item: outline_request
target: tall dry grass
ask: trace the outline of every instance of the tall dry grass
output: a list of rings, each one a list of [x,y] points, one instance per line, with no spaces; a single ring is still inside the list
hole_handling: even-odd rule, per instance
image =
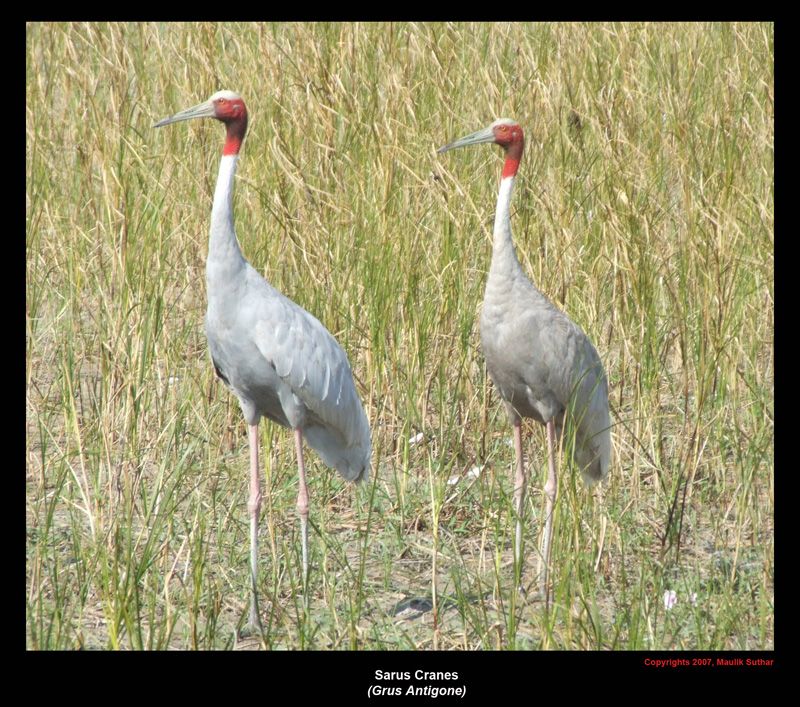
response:
[[[203,335],[204,271],[211,200],[223,133],[211,120],[153,132],[152,123],[224,88],[240,91],[252,116],[235,187],[236,230],[246,257],[271,283],[320,318],[348,352],[373,431],[373,485],[353,491],[311,455],[313,597],[307,615],[300,594],[293,449],[285,429],[261,426],[266,473],[262,576],[267,648],[415,648],[762,649],[774,646],[773,280],[774,276],[774,27],[769,24],[43,24],[26,26],[26,648],[229,648],[247,612],[246,433],[236,400],[214,378]],[[510,428],[483,366],[477,329],[502,155],[489,147],[441,158],[435,148],[500,116],[515,117],[529,140],[514,195],[512,222],[520,261],[533,279],[596,342],[610,379],[615,457],[603,498],[586,494],[565,469],[557,513],[551,609],[513,591]],[[533,474],[526,526],[527,583],[539,533],[544,437],[535,425],[525,432]],[[672,589],[679,603],[665,611],[662,594]]]

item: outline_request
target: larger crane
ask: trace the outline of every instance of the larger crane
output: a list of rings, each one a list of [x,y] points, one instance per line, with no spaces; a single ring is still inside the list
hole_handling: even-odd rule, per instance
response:
[[[609,471],[611,446],[607,380],[597,351],[582,330],[544,296],[526,275],[517,257],[512,239],[510,220],[510,198],[524,147],[524,134],[518,123],[509,119],[498,119],[486,128],[456,140],[440,148],[438,152],[481,143],[496,143],[504,148],[506,156],[495,214],[492,256],[480,321],[482,347],[489,374],[504,401],[514,432],[516,467],[514,494],[517,517],[516,530],[516,565],[521,569],[523,509],[527,482],[522,445],[522,417],[531,418],[545,424],[548,447],[548,478],[545,486],[546,516],[540,559],[540,578],[547,598],[554,507],[557,493],[555,453],[556,438],[562,438],[565,424],[570,424],[574,432],[571,444],[574,459],[588,485],[603,479]]]
[[[262,632],[257,596],[257,565],[258,529],[261,500],[258,453],[258,424],[262,416],[293,430],[299,477],[297,508],[301,522],[304,592],[308,601],[308,525],[309,503],[303,454],[303,438],[317,452],[327,466],[334,468],[348,481],[367,480],[371,449],[369,424],[357,394],[349,361],[344,351],[319,320],[271,286],[243,257],[235,233],[232,206],[233,183],[238,156],[247,128],[247,108],[239,95],[230,91],[218,91],[206,101],[156,123],[154,128],[189,119],[213,117],[225,124],[227,133],[212,206],[209,248],[206,271],[208,305],[206,317],[207,341],[216,373],[236,395],[249,428],[250,468],[249,496],[251,595],[249,625],[251,633]]]

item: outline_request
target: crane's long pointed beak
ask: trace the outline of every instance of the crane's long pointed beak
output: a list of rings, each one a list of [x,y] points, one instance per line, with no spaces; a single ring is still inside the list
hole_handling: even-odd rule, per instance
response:
[[[153,125],[153,127],[158,127],[177,122],[196,118],[213,117],[216,115],[214,105],[208,100],[193,107],[180,112],[170,117],[164,119]]]
[[[495,136],[492,126],[486,128],[458,139],[442,147],[437,150],[438,153],[444,152],[453,149],[475,144],[495,142]]]

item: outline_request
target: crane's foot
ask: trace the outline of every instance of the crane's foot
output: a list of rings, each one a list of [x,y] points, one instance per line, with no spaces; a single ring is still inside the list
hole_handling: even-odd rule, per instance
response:
[[[259,627],[254,627],[249,624],[247,626],[242,628],[238,633],[238,639],[247,639],[252,638],[259,639],[263,637],[263,630]]]
[[[239,638],[261,638],[265,635],[261,621],[257,598],[254,594],[251,598],[249,617],[247,626],[242,628],[238,633]]]

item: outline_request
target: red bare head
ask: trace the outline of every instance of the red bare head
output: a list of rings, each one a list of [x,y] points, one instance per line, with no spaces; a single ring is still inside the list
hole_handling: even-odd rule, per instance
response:
[[[191,108],[178,113],[157,123],[154,127],[158,127],[172,123],[195,118],[213,117],[223,122],[227,127],[227,136],[224,151],[225,155],[238,154],[247,128],[247,108],[239,95],[231,91],[219,91],[213,95],[206,101]]]
[[[516,175],[524,147],[524,137],[522,129],[517,122],[506,118],[501,118],[492,123],[489,127],[461,138],[439,149],[438,152],[442,152],[452,149],[469,145],[483,143],[494,143],[503,147],[506,152],[506,161],[503,173],[503,178]]]
[[[208,101],[214,106],[216,118],[227,124],[232,121],[236,121],[247,120],[247,111],[244,102],[238,94],[228,91],[219,91],[212,96]]]
[[[517,149],[521,152],[524,146],[524,137],[523,132],[519,124],[509,119],[499,119],[490,126],[494,135],[496,144],[503,146],[506,150]]]

